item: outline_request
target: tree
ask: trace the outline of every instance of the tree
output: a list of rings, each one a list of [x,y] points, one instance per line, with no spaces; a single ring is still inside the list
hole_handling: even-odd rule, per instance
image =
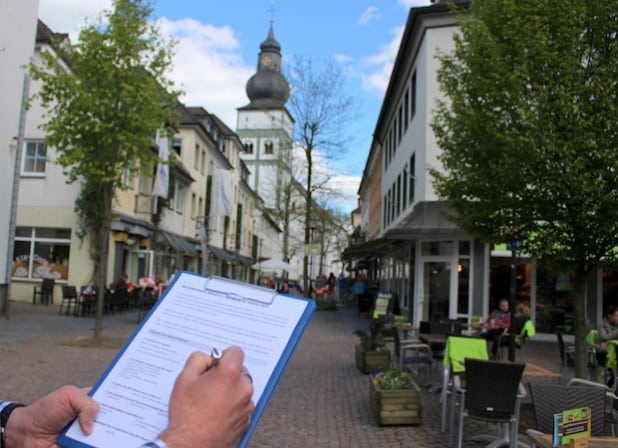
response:
[[[58,155],[56,162],[62,166],[69,183],[78,181],[83,185],[76,203],[76,212],[83,228],[87,230],[90,241],[90,255],[93,262],[93,280],[98,286],[98,302],[94,335],[96,340],[100,342],[102,316],[113,202],[116,190],[125,188],[122,178],[127,171],[132,178],[141,167],[147,169],[153,167],[157,160],[154,144],[157,131],[171,125],[173,108],[177,101],[177,95],[166,75],[171,63],[171,43],[161,38],[156,27],[148,22],[152,10],[147,0],[113,0],[113,10],[103,13],[107,23],[89,24],[82,29],[77,43],[57,42],[53,45],[59,57],[69,65],[68,69],[51,53],[43,53],[41,66],[30,64],[31,76],[42,83],[38,96],[48,112],[44,126],[47,145],[56,148]]]
[[[455,37],[455,49],[451,55],[442,55],[438,79],[447,99],[439,103],[432,125],[443,153],[439,158],[444,170],[433,169],[436,192],[451,202],[456,213],[454,218],[464,229],[488,242],[510,242],[521,239],[521,250],[574,273],[575,282],[575,310],[576,376],[583,376],[585,367],[586,297],[586,279],[603,262],[615,263],[618,244],[618,122],[616,118],[618,106],[618,43],[616,33],[618,1],[597,2],[537,0],[520,0],[516,2],[485,0],[470,3],[469,13],[459,14],[461,33]]]
[[[287,78],[293,88],[289,102],[292,115],[296,122],[294,135],[296,143],[303,148],[307,166],[305,190],[307,195],[305,203],[304,218],[305,231],[304,236],[305,245],[310,243],[310,223],[314,193],[326,184],[327,179],[320,183],[314,184],[314,173],[316,153],[328,160],[342,154],[346,143],[349,139],[345,132],[348,121],[352,119],[356,102],[354,98],[348,95],[345,90],[346,77],[342,66],[331,60],[321,60],[298,57],[292,61]],[[304,290],[309,298],[311,293],[308,283],[308,257],[305,253],[303,261],[303,272]]]

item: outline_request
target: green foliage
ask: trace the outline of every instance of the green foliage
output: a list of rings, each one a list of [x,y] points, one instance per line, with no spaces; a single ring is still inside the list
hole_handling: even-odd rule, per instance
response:
[[[384,322],[380,319],[372,319],[369,324],[369,332],[358,329],[354,333],[359,337],[362,347],[366,350],[376,350],[384,348],[384,344],[382,336],[382,331],[384,328]]]
[[[387,370],[372,374],[372,381],[374,385],[386,390],[391,390],[408,389],[412,387],[412,384],[410,374],[392,362]]]
[[[575,313],[577,374],[581,376],[585,347],[581,342],[585,335],[585,278],[604,261],[615,264],[618,244],[618,119],[618,39],[616,32],[618,1],[542,0],[486,0],[471,2],[469,12],[459,14],[460,33],[455,39],[453,55],[442,55],[438,79],[447,99],[438,105],[432,126],[442,153],[439,159],[443,169],[433,169],[434,185],[439,196],[450,201],[455,211],[455,219],[465,230],[487,242],[522,241],[522,251],[575,274],[576,292]]]
[[[57,158],[53,161],[61,166],[69,183],[82,182],[82,191],[76,202],[77,213],[90,238],[91,254],[95,267],[93,277],[103,291],[113,202],[117,190],[126,188],[123,177],[127,176],[131,179],[141,168],[151,173],[159,158],[153,144],[157,130],[173,125],[173,109],[177,102],[178,92],[173,90],[173,83],[166,78],[171,62],[173,43],[164,41],[155,26],[148,21],[152,11],[148,0],[113,0],[113,10],[104,12],[105,21],[97,24],[88,24],[81,30],[77,43],[71,44],[66,40],[52,42],[53,50],[41,52],[39,60],[29,64],[30,75],[41,86],[36,96],[46,111],[45,122],[41,127],[46,133],[46,145],[56,150]],[[96,328],[101,329],[98,317]],[[98,306],[102,309],[102,297]]]
[[[321,301],[316,301],[316,307],[317,311],[336,311],[337,309],[336,303],[332,301],[328,301],[320,300]]]
[[[562,263],[563,268],[593,268],[601,258],[615,260],[614,248],[618,245],[618,192],[616,175],[618,168],[618,88],[618,48],[615,31],[618,7],[618,1],[597,2],[534,0],[516,1],[489,0],[471,3],[469,14],[460,14],[461,34],[456,38],[453,56],[442,55],[438,79],[449,100],[439,103],[433,126],[443,152],[439,159],[445,171],[433,170],[437,193],[453,203],[460,225],[486,241],[509,242],[526,234],[523,251]]]

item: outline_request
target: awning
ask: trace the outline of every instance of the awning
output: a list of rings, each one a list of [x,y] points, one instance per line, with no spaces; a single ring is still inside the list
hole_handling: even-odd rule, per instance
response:
[[[111,230],[117,232],[124,232],[128,234],[135,235],[145,238],[151,237],[155,229],[153,224],[145,220],[140,219],[118,212],[112,212]]]
[[[246,266],[250,266],[254,264],[255,262],[255,260],[253,258],[241,255],[238,255],[238,258],[241,263]]]
[[[387,253],[391,250],[391,246],[397,243],[391,239],[379,238],[367,242],[349,246],[342,252],[342,259],[346,260],[362,258],[368,257],[374,255],[378,255]]]
[[[427,236],[455,236],[463,232],[458,225],[449,219],[449,215],[454,213],[445,201],[432,201],[430,202],[421,202],[416,205],[408,218],[398,226],[388,230],[384,233],[383,238],[393,240],[414,240],[420,237]]]
[[[164,239],[173,250],[179,252],[192,256],[196,256],[197,252],[193,241],[190,241],[185,237],[178,235],[165,231],[160,232]]]
[[[210,254],[211,254],[216,258],[223,261],[231,261],[235,259],[235,256],[225,250],[211,246],[208,246],[208,250]]]

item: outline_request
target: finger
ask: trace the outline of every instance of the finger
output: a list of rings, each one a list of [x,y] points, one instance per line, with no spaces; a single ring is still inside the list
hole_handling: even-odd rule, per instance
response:
[[[91,434],[93,429],[95,418],[99,410],[99,404],[87,394],[88,388],[67,388],[67,391],[70,404],[78,418],[79,423],[82,430],[86,434]]]
[[[187,359],[185,366],[180,375],[188,375],[194,377],[201,375],[212,366],[212,358],[204,353],[199,351],[195,351]]]
[[[242,366],[244,359],[244,351],[240,348],[236,346],[229,346],[224,352],[223,356],[219,362],[233,365]]]

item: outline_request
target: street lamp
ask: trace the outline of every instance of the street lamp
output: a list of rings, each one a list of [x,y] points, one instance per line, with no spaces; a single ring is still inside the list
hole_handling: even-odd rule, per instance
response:
[[[306,297],[312,297],[313,287],[313,247],[311,247],[311,252],[309,256],[309,281],[308,290],[306,293]],[[314,241],[314,231],[317,227],[317,219],[314,217],[310,217],[309,222],[309,241],[310,245],[313,246]]]

